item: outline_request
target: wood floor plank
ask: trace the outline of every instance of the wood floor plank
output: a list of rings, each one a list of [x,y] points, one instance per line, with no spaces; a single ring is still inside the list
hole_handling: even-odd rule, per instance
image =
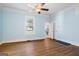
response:
[[[65,45],[58,42],[54,40],[46,39],[44,40],[34,41],[30,41],[26,42],[28,41],[22,42],[12,43],[8,43],[0,45],[0,51],[1,53],[5,53],[9,55],[10,56],[79,56],[79,47],[72,45]]]

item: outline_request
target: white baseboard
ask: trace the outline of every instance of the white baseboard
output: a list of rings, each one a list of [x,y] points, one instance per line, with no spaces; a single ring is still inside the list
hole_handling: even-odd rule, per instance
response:
[[[79,48],[79,43],[72,42],[66,41],[62,39],[57,38],[57,40],[64,41],[62,42],[70,43],[72,45],[78,46]]]
[[[10,43],[15,42],[27,41],[28,40],[22,39],[11,39],[13,40],[8,40],[2,41],[2,44],[6,43]]]
[[[79,47],[79,42],[78,44],[76,43],[71,43],[71,44]]]
[[[0,45],[2,44],[1,42]]]
[[[31,39],[14,39],[10,40],[12,39],[3,41],[2,42],[1,44],[6,43],[18,42],[26,41],[31,40],[41,40],[46,38],[44,36],[43,38],[39,38]]]

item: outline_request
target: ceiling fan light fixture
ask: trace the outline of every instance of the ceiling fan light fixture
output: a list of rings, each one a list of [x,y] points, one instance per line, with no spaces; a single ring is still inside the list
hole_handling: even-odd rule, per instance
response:
[[[36,9],[36,10],[38,13],[39,14],[40,14],[42,10],[40,9]]]
[[[41,3],[41,4],[36,5],[36,10],[38,13],[39,15],[41,11],[49,11],[49,9],[45,8],[44,7],[45,3]]]

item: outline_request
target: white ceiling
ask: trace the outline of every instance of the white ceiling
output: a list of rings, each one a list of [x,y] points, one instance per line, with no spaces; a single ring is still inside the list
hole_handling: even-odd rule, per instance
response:
[[[73,5],[75,4],[72,3],[46,3],[44,6],[44,7],[49,9],[49,11],[42,11],[41,14],[50,15],[54,13],[55,12],[57,12],[72,6]],[[1,4],[4,6],[18,9],[22,10],[33,13],[38,13],[34,10],[36,9],[34,7],[39,3],[3,3],[5,4]]]

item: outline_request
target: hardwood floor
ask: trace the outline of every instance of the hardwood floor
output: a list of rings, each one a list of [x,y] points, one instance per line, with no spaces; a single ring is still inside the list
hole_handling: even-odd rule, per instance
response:
[[[1,53],[5,53],[9,55],[10,56],[79,56],[79,47],[72,45],[65,45],[58,42],[54,40],[46,39],[45,40],[33,41],[24,42],[10,43],[2,44],[0,47],[0,51]]]

